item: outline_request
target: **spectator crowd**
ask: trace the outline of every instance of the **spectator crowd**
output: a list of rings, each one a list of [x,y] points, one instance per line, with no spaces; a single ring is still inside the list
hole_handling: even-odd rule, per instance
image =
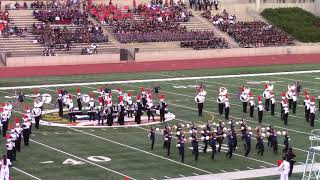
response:
[[[203,13],[202,16],[208,18],[216,26],[222,31],[225,32],[233,38],[237,42],[240,44],[240,47],[250,48],[257,47],[280,46],[293,45],[295,40],[286,34],[286,33],[275,27],[271,25],[261,21],[252,21],[248,22],[236,21],[236,16],[230,15],[224,10],[221,16],[218,14],[213,16],[208,12]]]

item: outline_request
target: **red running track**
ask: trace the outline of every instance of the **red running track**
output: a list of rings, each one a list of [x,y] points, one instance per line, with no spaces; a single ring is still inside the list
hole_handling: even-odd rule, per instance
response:
[[[72,65],[47,66],[35,67],[4,67],[0,68],[0,77],[3,78],[32,77],[37,76],[54,76],[88,74],[116,73],[133,72],[163,71],[170,70],[179,70],[200,69],[217,68],[240,67],[258,66],[267,65],[301,64],[320,64],[320,54],[306,54],[304,55],[277,55],[269,56],[247,57],[237,57],[209,59],[180,60],[166,61],[135,62],[118,63],[108,64]]]

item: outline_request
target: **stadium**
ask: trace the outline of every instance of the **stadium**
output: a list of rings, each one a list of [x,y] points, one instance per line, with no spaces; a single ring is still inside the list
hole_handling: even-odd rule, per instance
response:
[[[262,180],[306,180],[320,178],[320,120],[318,115],[320,110],[320,0],[128,0],[73,0],[21,1],[0,1],[0,154],[0,180],[163,180],[226,180],[239,179]]]

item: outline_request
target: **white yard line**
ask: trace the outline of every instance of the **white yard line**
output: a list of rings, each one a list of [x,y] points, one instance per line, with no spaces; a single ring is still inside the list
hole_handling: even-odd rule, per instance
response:
[[[84,134],[91,135],[89,136],[95,137],[99,139],[100,139],[116,144],[125,147],[138,151],[142,152],[146,154],[151,155],[165,160],[184,166],[190,168],[206,173],[211,174],[211,172],[195,167],[190,165],[173,160],[156,154],[146,151],[140,149],[124,144],[120,143],[116,141],[111,140],[97,135],[89,133],[85,131],[69,127],[71,129],[75,131],[82,132]]]
[[[66,152],[53,147],[42,143],[34,140],[32,139],[30,139],[30,141],[39,145],[46,147],[50,149],[64,154],[72,157],[85,162],[92,165],[100,168],[111,172],[122,176],[124,177],[128,177],[133,180],[137,180],[134,178],[129,176],[122,173],[108,168],[92,162],[88,160],[82,158]]]
[[[0,90],[18,89],[35,88],[57,87],[68,87],[73,86],[94,85],[115,84],[135,83],[150,82],[162,82],[173,81],[190,80],[211,79],[227,78],[240,77],[246,77],[265,76],[284,75],[293,74],[297,74],[316,73],[320,73],[320,70],[310,70],[308,71],[300,71],[284,72],[264,73],[244,74],[225,75],[209,76],[189,77],[166,78],[156,79],[133,80],[115,81],[94,82],[82,83],[77,83],[57,84],[36,85],[27,86],[23,86],[5,87],[0,87]]]
[[[38,180],[43,180],[39,178],[24,171],[16,167],[12,167],[12,169],[14,169],[32,178]]]

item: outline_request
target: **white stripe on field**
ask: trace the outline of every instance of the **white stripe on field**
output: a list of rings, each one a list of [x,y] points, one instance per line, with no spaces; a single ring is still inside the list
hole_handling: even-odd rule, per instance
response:
[[[114,170],[108,168],[92,162],[82,158],[66,152],[50,146],[34,140],[32,139],[30,139],[30,141],[40,145],[48,148],[53,150],[64,154],[75,158],[90,164],[95,166],[106,170],[122,176],[124,177],[128,177],[133,180],[137,180],[134,178],[129,176]]]
[[[41,179],[26,172],[22,170],[15,167],[11,167],[14,169],[20,172],[33,178],[33,179],[40,180],[41,180]]]
[[[140,149],[124,144],[99,136],[98,136],[94,134],[88,133],[88,132],[73,128],[69,127],[71,129],[75,131],[81,132],[81,133],[89,135],[93,137],[107,141],[125,147],[139,151],[144,153],[150,155],[163,159],[167,160],[174,163],[184,166],[203,172],[210,174],[211,174],[211,172],[195,167],[190,165],[173,160],[156,154],[146,151]]]
[[[266,76],[282,75],[295,74],[316,73],[320,73],[320,70],[310,70],[308,71],[301,71],[283,72],[265,73],[245,74],[224,75],[212,76],[189,77],[166,78],[158,79],[154,79],[134,80],[114,81],[107,82],[107,81],[102,82],[98,82],[78,83],[56,84],[38,85],[25,86],[5,87],[0,87],[0,90],[18,89],[35,88],[57,87],[81,86],[87,85],[91,85],[112,84],[119,84],[132,83],[153,82],[164,82],[171,81],[190,80],[211,79],[227,78],[240,77],[245,77]]]

